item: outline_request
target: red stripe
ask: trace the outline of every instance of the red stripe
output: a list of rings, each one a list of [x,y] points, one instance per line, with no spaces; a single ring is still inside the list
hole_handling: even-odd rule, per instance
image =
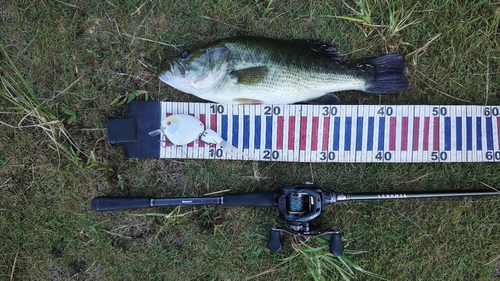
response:
[[[210,119],[210,129],[211,129],[216,132],[217,132],[217,115],[215,114],[211,114]],[[216,147],[216,144],[210,144],[210,147]]]
[[[172,144],[169,139],[165,136],[165,144],[167,147],[171,147],[172,145]],[[172,113],[166,113],[166,117],[168,117],[172,115]]]
[[[323,151],[327,151],[328,149],[329,131],[330,121],[330,117],[328,116],[326,117],[324,117],[323,137],[322,148]]]
[[[396,138],[396,117],[390,117],[390,128],[389,145],[389,149],[390,151],[394,151],[395,150]]]
[[[283,139],[284,121],[284,117],[282,116],[278,116],[277,119],[277,143],[276,145],[277,149],[282,150],[283,148]]]
[[[408,137],[408,117],[402,117],[402,129],[401,146],[401,150],[403,151],[407,151]]]
[[[424,127],[423,144],[423,149],[424,151],[428,151],[429,132],[429,124],[430,118],[428,117],[424,117]]]
[[[419,126],[420,118],[418,117],[414,117],[413,132],[413,151],[417,151],[418,149],[419,133]]]
[[[498,140],[498,149],[500,149],[500,117],[497,117],[497,124]]]
[[[299,150],[305,150],[306,145],[307,131],[307,116],[303,116],[301,117],[300,130],[300,137]]]
[[[188,142],[187,147],[194,147],[194,145],[195,141],[189,143]],[[194,114],[190,113],[189,115],[194,117]]]
[[[317,150],[318,138],[319,117],[315,116],[314,116],[312,120],[312,132],[311,145],[311,149],[312,151],[316,151]]]
[[[199,118],[200,120],[205,126],[206,128],[206,114],[200,114]],[[206,144],[202,141],[199,141],[198,144],[199,147],[204,147],[205,145]]]
[[[288,149],[290,150],[294,150],[294,146],[295,140],[294,135],[295,137],[295,116],[290,116],[289,118],[289,122],[288,139]]]
[[[433,137],[433,150],[438,151],[439,149],[439,117],[434,117],[434,123],[433,130],[434,128]]]

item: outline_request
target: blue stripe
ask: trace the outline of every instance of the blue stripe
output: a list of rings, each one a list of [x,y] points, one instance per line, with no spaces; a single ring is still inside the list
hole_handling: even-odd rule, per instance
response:
[[[256,115],[255,118],[255,132],[254,145],[255,149],[260,149],[261,131],[261,116]]]
[[[271,149],[272,147],[272,116],[266,116],[266,136],[265,149]]]
[[[486,134],[487,140],[486,138],[487,144],[487,149],[489,150],[493,150],[493,131],[492,118],[490,117],[486,117]]]
[[[383,152],[384,148],[385,128],[385,117],[380,117],[379,122],[379,126],[378,143],[378,150]]]
[[[345,122],[345,126],[344,145],[344,150],[349,151],[350,151],[351,141],[351,133],[352,117],[346,117]]]
[[[239,123],[239,116],[237,115],[233,115],[233,120],[232,133],[232,143],[231,143],[234,147],[238,147],[238,141]]]
[[[333,150],[335,151],[339,151],[339,146],[340,128],[340,117],[335,117],[334,120],[334,127],[333,144]]]
[[[249,148],[249,144],[250,124],[250,116],[248,115],[244,115],[243,134],[243,147],[244,149],[248,149]]]
[[[472,149],[472,117],[466,117],[466,131],[467,129],[466,136],[467,142],[466,147],[467,145],[467,151],[471,151]]]
[[[222,128],[221,137],[225,140],[227,141],[228,131],[228,115],[222,115]]]
[[[482,121],[480,116],[476,117],[476,134],[477,146],[477,150],[482,150],[482,144],[481,123]]]
[[[462,117],[456,117],[457,126],[456,129],[456,150],[458,151],[462,151]]]
[[[450,151],[451,149],[451,117],[445,117],[444,120],[444,126],[445,136],[444,147],[445,151]]]
[[[373,145],[374,127],[374,117],[369,117],[368,122],[368,135],[367,150],[369,151],[373,151]]]
[[[362,145],[363,127],[363,117],[357,117],[357,124],[356,131],[357,129],[356,136],[356,151],[361,151],[362,149]]]

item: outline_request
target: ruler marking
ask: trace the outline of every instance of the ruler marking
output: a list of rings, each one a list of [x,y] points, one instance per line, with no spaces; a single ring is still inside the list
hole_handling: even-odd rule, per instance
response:
[[[368,119],[368,127],[367,138],[368,136],[367,145],[367,150],[369,151],[373,151],[374,132],[374,118],[373,116],[369,116]]]
[[[260,149],[261,131],[261,117],[260,115],[256,115],[255,118],[255,131],[254,146],[256,149]]]
[[[424,151],[428,151],[429,145],[429,127],[430,117],[424,117],[424,122],[423,139],[423,149]]]
[[[497,149],[500,150],[500,117],[495,118],[497,119],[497,137],[498,143],[497,141],[498,146]]]
[[[311,150],[313,151],[317,151],[318,143],[319,125],[319,117],[317,116],[313,116],[312,119],[312,129],[311,146]]]
[[[389,117],[390,126],[389,129],[389,151],[395,151],[396,147],[396,117]]]
[[[467,149],[468,151],[472,151],[472,117],[468,116],[466,118],[467,139]]]
[[[350,117],[345,117],[345,125],[344,144],[344,150],[349,151],[351,150],[351,133],[352,117],[348,116]]]
[[[356,134],[356,151],[360,151],[362,150],[363,134],[363,116],[359,116],[357,117]]]
[[[323,132],[322,147],[322,151],[327,151],[328,149],[330,125],[330,118],[329,116],[325,116],[323,119]]]
[[[438,117],[434,117],[433,120],[433,151],[439,151],[440,149],[440,118]]]
[[[383,117],[379,117],[379,126],[378,143],[378,149],[379,151],[383,151],[384,149],[385,129],[385,117],[381,116]]]
[[[402,127],[401,146],[401,150],[403,151],[407,151],[408,149],[408,130],[408,116],[403,116],[402,119]]]
[[[307,134],[307,116],[301,116],[300,119],[300,127],[299,146],[299,150],[305,150]]]
[[[290,150],[294,150],[295,140],[295,115],[294,117],[293,115],[289,117],[289,123],[288,121],[289,126],[288,137],[288,149]]]
[[[243,114],[243,149],[249,149],[250,137],[250,115],[245,114],[244,116]]]
[[[461,116],[457,116],[456,119],[456,150],[458,151],[462,151],[462,134],[463,136],[462,129],[462,118]]]
[[[481,131],[482,121],[481,117],[476,117],[476,130],[477,150],[482,150],[482,135]]]
[[[333,150],[335,151],[339,151],[340,145],[340,116],[339,118],[338,116],[334,118],[334,129],[333,146]]]
[[[233,147],[238,147],[239,143],[238,144],[239,135],[238,137],[239,125],[239,116],[238,114],[232,116],[232,123],[233,121],[232,128],[232,140],[231,145],[235,146]]]
[[[419,145],[419,133],[420,117],[416,116],[415,118],[414,116],[413,133],[413,151],[418,151]]]
[[[284,125],[284,117],[281,115],[277,117],[277,142],[276,147],[278,150],[282,150],[283,149]]]
[[[493,150],[493,130],[492,117],[486,117],[486,134],[487,150]]]
[[[266,116],[266,122],[265,143],[265,147],[267,150],[271,150],[272,148],[273,131],[272,128],[273,123],[273,119],[272,115],[270,116]]]
[[[302,106],[295,108],[295,111],[293,116],[295,117],[294,120],[295,131],[293,132],[294,136],[293,151],[294,151],[293,158],[294,161],[300,161],[300,152],[299,148],[300,140],[300,117],[303,113],[302,108]]]
[[[314,132],[313,124],[314,108],[313,106],[309,105],[307,107],[307,112],[306,117],[307,115],[306,134],[306,139],[305,158],[303,159],[308,159],[313,162],[312,153],[312,140]],[[316,132],[317,134],[317,129]]]

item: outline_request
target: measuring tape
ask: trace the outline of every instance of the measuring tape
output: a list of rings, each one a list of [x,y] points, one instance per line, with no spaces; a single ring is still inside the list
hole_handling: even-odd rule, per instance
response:
[[[161,119],[173,114],[189,114],[201,120],[204,125],[220,134],[224,140],[248,155],[244,156],[225,153],[224,149],[198,141],[180,146],[172,145],[166,138],[162,143],[160,150],[160,158],[222,159],[307,162],[489,162],[500,161],[500,106],[452,106],[406,105],[338,105],[334,106],[314,105],[230,105],[203,103],[193,103],[161,102]]]

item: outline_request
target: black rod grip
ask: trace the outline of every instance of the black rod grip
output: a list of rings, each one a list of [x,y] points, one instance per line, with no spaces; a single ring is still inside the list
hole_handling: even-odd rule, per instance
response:
[[[102,197],[97,197],[92,200],[91,205],[92,210],[97,211],[114,211],[121,210],[136,209],[147,208],[151,207],[151,200],[154,198],[146,197],[114,197],[100,196]]]
[[[254,192],[248,193],[228,194],[224,195],[222,204],[226,206],[237,206],[258,207],[273,207],[277,205],[278,199],[280,194],[276,192],[272,191],[267,191],[265,192]]]

